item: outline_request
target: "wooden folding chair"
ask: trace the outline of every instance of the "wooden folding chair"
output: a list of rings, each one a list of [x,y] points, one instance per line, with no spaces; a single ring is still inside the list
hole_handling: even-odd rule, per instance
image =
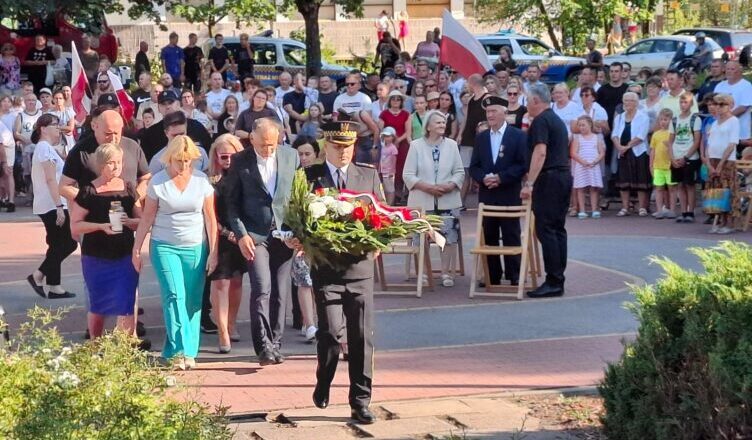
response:
[[[495,206],[479,203],[476,231],[476,246],[469,251],[473,255],[474,265],[471,278],[469,297],[480,296],[486,296],[522,299],[525,291],[533,290],[538,287],[538,279],[541,269],[537,238],[535,234],[533,216],[530,203],[526,202],[520,206]],[[521,223],[521,246],[486,245],[482,227],[484,218],[518,219]],[[517,286],[503,284],[491,285],[486,256],[511,256],[520,254],[521,258],[519,282]],[[477,281],[479,266],[483,268],[482,276],[485,282],[485,291],[477,292]]]
[[[453,262],[453,266],[451,269],[453,277],[454,275],[465,276],[465,271],[464,252],[463,245],[461,223],[460,221],[460,227],[456,249],[455,259]],[[428,255],[432,266],[436,267],[431,259],[433,255],[434,250],[440,254],[441,250],[433,241],[429,241]],[[408,277],[412,268],[411,261],[407,259],[406,264],[405,272]],[[435,275],[443,273],[442,272],[440,260],[439,263],[438,268],[434,268],[431,273]],[[414,260],[417,267],[417,255]]]
[[[392,242],[387,249],[383,250],[376,259],[376,279],[379,283],[381,290],[373,292],[376,295],[405,295],[421,297],[424,287],[432,291],[434,287],[429,250],[428,237],[424,232],[415,236]],[[384,268],[384,259],[385,255],[405,255],[406,277],[405,283],[391,283],[387,281]],[[416,262],[415,283],[411,283],[410,262],[414,258]],[[427,280],[426,287],[423,283],[425,273]]]
[[[734,204],[740,207],[737,218],[734,218],[734,222],[736,229],[747,231],[752,220],[752,161],[737,160],[736,165],[736,172],[744,175],[746,186],[739,186],[739,187],[735,196],[738,202]],[[741,212],[741,208],[743,200],[746,200],[747,206],[746,213]]]

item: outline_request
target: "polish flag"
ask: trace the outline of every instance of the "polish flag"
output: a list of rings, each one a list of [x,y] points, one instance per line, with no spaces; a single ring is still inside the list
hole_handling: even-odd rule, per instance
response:
[[[128,122],[133,118],[135,110],[135,103],[131,97],[124,88],[119,76],[114,73],[110,70],[108,70],[108,76],[111,84],[118,99],[121,109],[121,113],[125,121]]]
[[[90,112],[91,104],[91,100],[87,93],[89,86],[87,77],[74,42],[71,42],[72,48],[72,74],[71,89],[72,93],[71,97],[73,108],[75,112],[75,120],[82,124]]]
[[[440,56],[440,63],[444,65],[449,65],[467,79],[471,74],[483,74],[491,70],[492,66],[483,47],[477,39],[454,18],[448,10],[444,10],[442,17],[442,32]]]

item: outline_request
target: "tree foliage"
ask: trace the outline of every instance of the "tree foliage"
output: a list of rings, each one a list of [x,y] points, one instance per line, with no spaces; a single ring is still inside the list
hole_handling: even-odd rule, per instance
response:
[[[564,46],[571,50],[584,47],[585,39],[592,34],[599,34],[608,30],[615,15],[634,19],[640,21],[651,18],[657,2],[656,0],[599,0],[594,2],[590,0],[476,0],[476,14],[483,22],[497,22],[518,24],[524,29],[539,35],[546,34],[556,49],[561,51]]]
[[[15,20],[26,20],[30,18],[46,17],[57,12],[61,12],[74,19],[78,23],[84,24],[87,32],[94,34],[101,33],[101,14],[123,12],[124,8],[120,3],[107,0],[0,0],[0,17]]]

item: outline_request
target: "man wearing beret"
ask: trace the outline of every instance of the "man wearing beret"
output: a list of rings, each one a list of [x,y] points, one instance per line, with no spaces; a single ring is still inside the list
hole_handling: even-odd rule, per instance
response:
[[[486,96],[482,102],[489,128],[477,135],[469,169],[470,176],[479,184],[479,203],[498,206],[521,206],[520,192],[522,187],[522,179],[527,171],[527,135],[519,129],[507,124],[505,102],[502,98],[495,96]],[[521,246],[521,231],[519,219],[483,218],[483,232],[486,245],[499,246],[500,232],[504,247]],[[504,256],[504,271],[499,256],[486,256],[491,286],[501,284],[502,274],[513,286],[518,284],[521,257],[517,256]]]
[[[350,382],[349,397],[352,418],[361,423],[368,424],[375,422],[375,417],[368,409],[371,397],[373,365],[373,262],[372,258],[353,258],[354,263],[342,272],[325,267],[312,268],[312,275],[319,325],[317,335],[317,383],[313,395],[314,404],[320,408],[328,407],[330,386],[336,371],[340,350],[340,344],[346,333],[349,357],[348,369]],[[356,122],[329,122],[322,126],[325,139],[325,162],[306,168],[306,175],[314,190],[321,188],[334,188],[373,194],[380,200],[384,199],[377,171],[373,166],[351,163],[357,138]]]

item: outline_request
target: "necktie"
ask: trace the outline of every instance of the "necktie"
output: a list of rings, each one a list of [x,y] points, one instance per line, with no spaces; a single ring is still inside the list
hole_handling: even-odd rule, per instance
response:
[[[343,171],[341,169],[337,169],[337,190],[341,190],[346,188]]]

